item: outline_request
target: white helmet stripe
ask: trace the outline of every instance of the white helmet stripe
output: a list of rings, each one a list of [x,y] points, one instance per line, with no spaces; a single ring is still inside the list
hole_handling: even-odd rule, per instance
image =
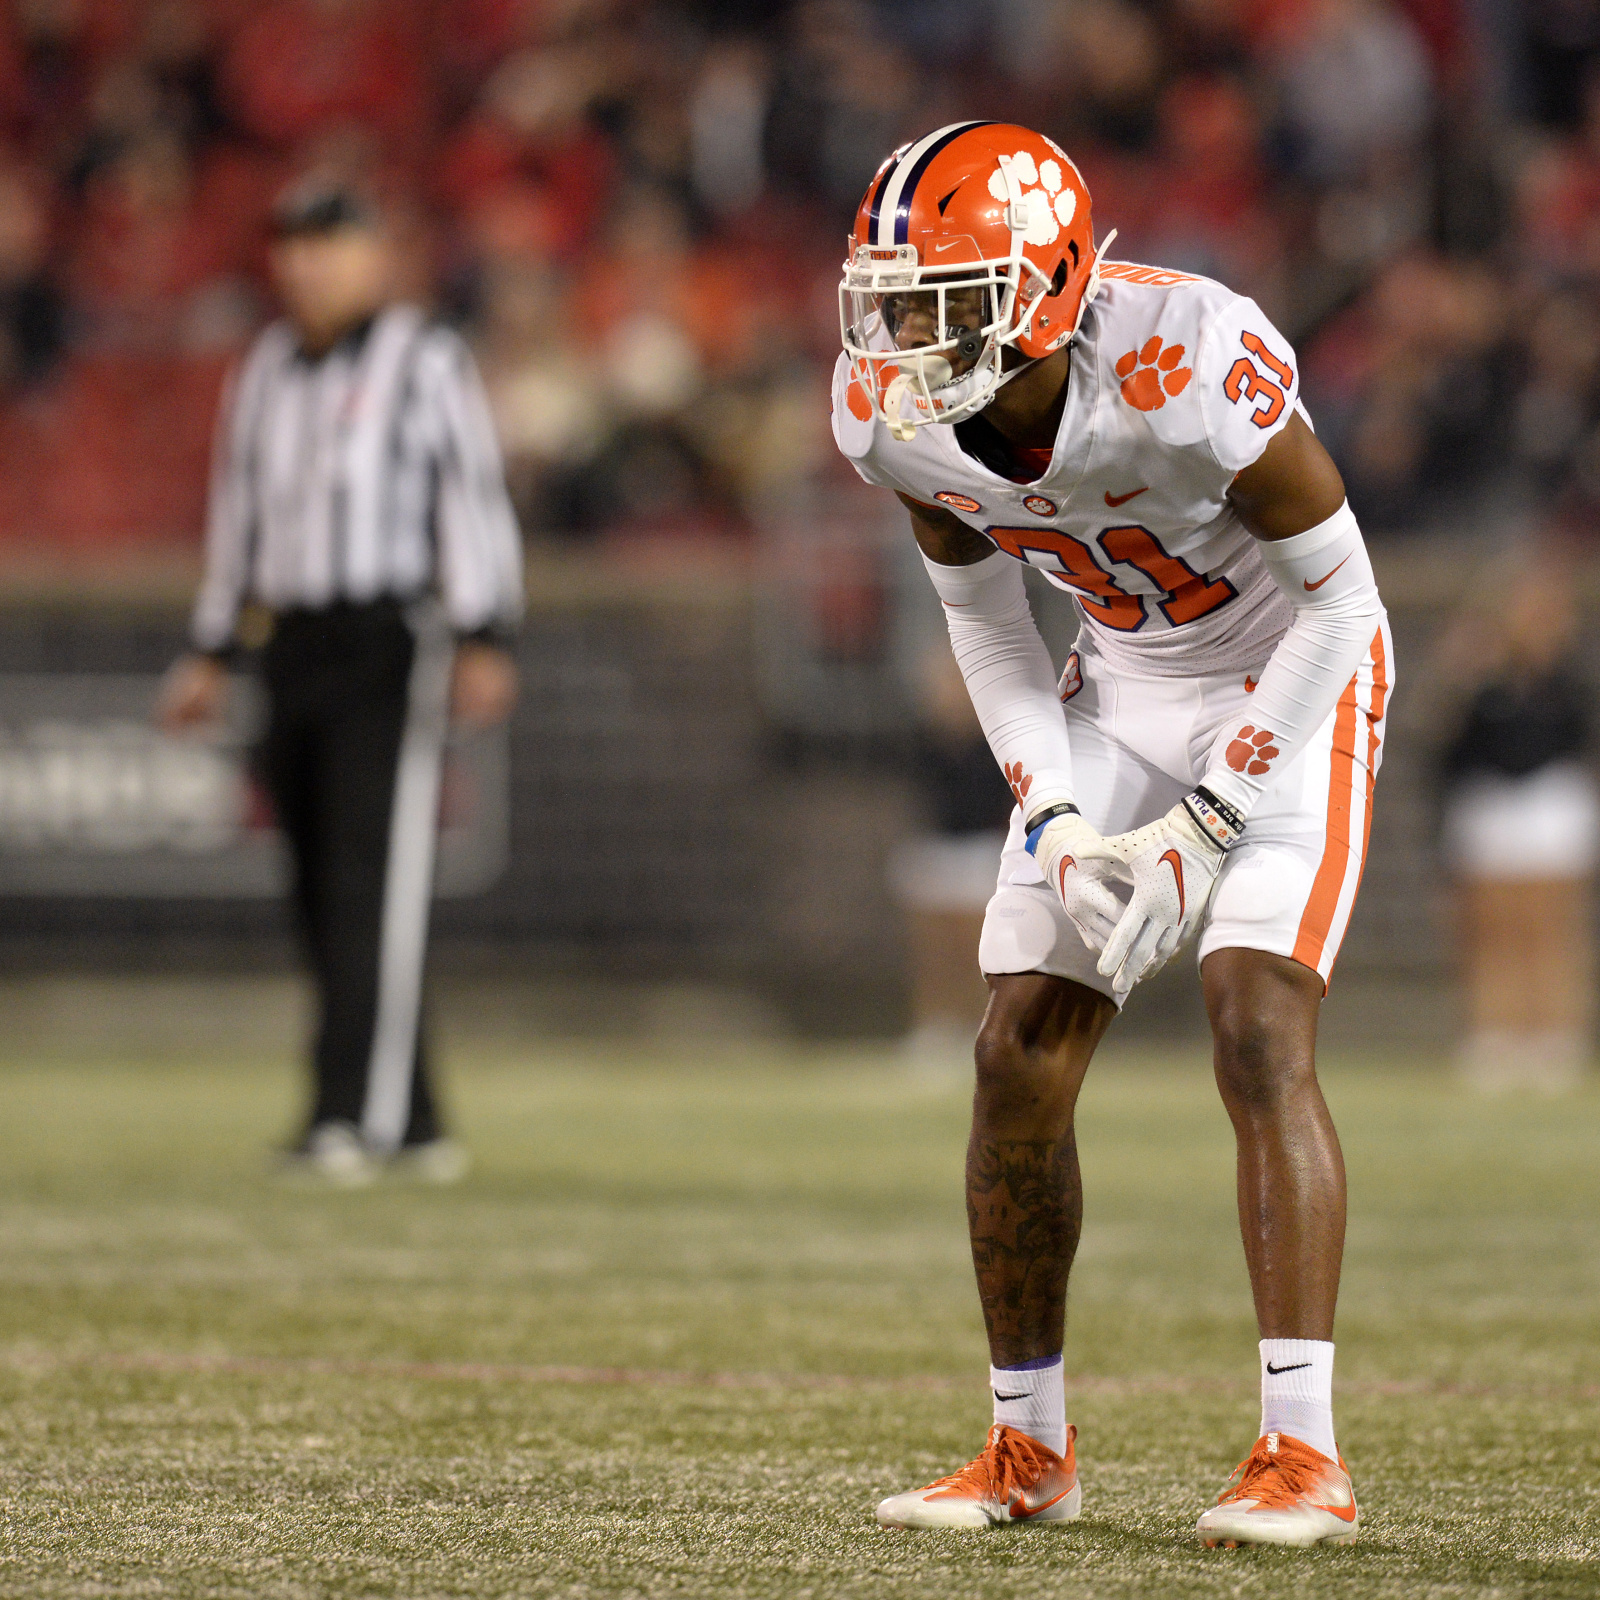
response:
[[[921,176],[923,157],[935,147],[947,142],[955,135],[970,128],[982,125],[981,121],[967,121],[945,126],[925,136],[909,147],[886,176],[884,184],[880,186],[871,217],[874,247],[892,247],[896,244],[895,231],[896,215],[904,190]]]

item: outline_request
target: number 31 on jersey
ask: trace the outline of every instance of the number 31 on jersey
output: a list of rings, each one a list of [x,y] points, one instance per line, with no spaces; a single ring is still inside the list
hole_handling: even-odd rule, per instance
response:
[[[1237,591],[1226,578],[1209,579],[1163,549],[1150,531],[1139,524],[1108,527],[1099,534],[1096,541],[1113,566],[1127,566],[1142,574],[1162,594],[1149,596],[1124,589],[1098,561],[1088,544],[1056,529],[989,527],[985,532],[1004,553],[1042,569],[1075,592],[1088,615],[1102,625],[1125,633],[1139,630],[1149,618],[1149,603],[1153,601],[1171,627],[1194,622],[1235,598]],[[1051,568],[1039,557],[1054,557],[1060,568]]]
[[[1224,380],[1223,389],[1228,399],[1236,403],[1242,400],[1262,402],[1251,413],[1250,420],[1259,428],[1270,428],[1282,414],[1286,401],[1286,393],[1294,384],[1294,370],[1273,354],[1257,334],[1247,331],[1241,335],[1241,343],[1250,354],[1237,358]],[[1269,370],[1278,381],[1274,383],[1263,374],[1257,362]]]

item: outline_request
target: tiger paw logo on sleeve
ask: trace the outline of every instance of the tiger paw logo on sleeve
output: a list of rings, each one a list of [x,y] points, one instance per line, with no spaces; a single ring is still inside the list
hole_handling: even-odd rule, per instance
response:
[[[1268,772],[1271,762],[1281,753],[1273,743],[1274,736],[1270,731],[1257,729],[1248,723],[1242,727],[1225,751],[1225,758],[1231,770],[1253,776],[1259,776]]]
[[[1025,773],[1021,762],[1004,764],[1003,771],[1019,806],[1024,802],[1032,783],[1032,775]]]
[[[1121,380],[1121,396],[1128,404],[1141,411],[1159,410],[1166,402],[1167,397],[1180,395],[1193,377],[1193,368],[1179,365],[1187,352],[1182,344],[1169,345],[1164,350],[1159,336],[1152,336],[1137,350],[1128,352],[1115,363],[1115,372]]]
[[[1064,703],[1074,697],[1082,688],[1083,683],[1078,652],[1075,650],[1069,654],[1058,684],[1058,693],[1060,700]]]

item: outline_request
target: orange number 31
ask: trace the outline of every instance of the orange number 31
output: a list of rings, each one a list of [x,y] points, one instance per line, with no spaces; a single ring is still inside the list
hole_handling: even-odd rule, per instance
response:
[[[1294,383],[1294,370],[1274,355],[1256,334],[1246,331],[1240,336],[1243,346],[1270,370],[1279,381],[1275,383],[1265,377],[1248,355],[1237,359],[1224,380],[1224,392],[1228,399],[1237,403],[1242,399],[1264,402],[1251,414],[1251,421],[1260,428],[1271,427],[1281,415],[1286,403],[1286,392]]]
[[[1138,631],[1149,618],[1146,596],[1126,592],[1098,563],[1088,545],[1056,529],[990,527],[985,532],[1002,550],[1019,560],[1029,561],[1029,552],[1056,557],[1061,569],[1052,575],[1075,592],[1086,613],[1107,628],[1126,632]],[[1234,599],[1237,591],[1225,577],[1209,580],[1193,571],[1182,559],[1167,554],[1146,527],[1127,524],[1102,530],[1097,541],[1113,563],[1133,567],[1164,593],[1153,598],[1168,622],[1176,627],[1196,620]]]

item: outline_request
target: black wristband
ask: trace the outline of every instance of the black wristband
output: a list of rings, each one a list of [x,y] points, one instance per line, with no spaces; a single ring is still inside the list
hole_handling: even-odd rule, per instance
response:
[[[1216,796],[1204,786],[1198,786],[1183,800],[1186,808],[1197,823],[1221,851],[1226,852],[1237,843],[1245,828],[1245,820],[1236,808]]]
[[[1081,815],[1078,806],[1069,802],[1051,804],[1033,816],[1025,819],[1024,830],[1026,834],[1030,834],[1058,816],[1067,814]]]

